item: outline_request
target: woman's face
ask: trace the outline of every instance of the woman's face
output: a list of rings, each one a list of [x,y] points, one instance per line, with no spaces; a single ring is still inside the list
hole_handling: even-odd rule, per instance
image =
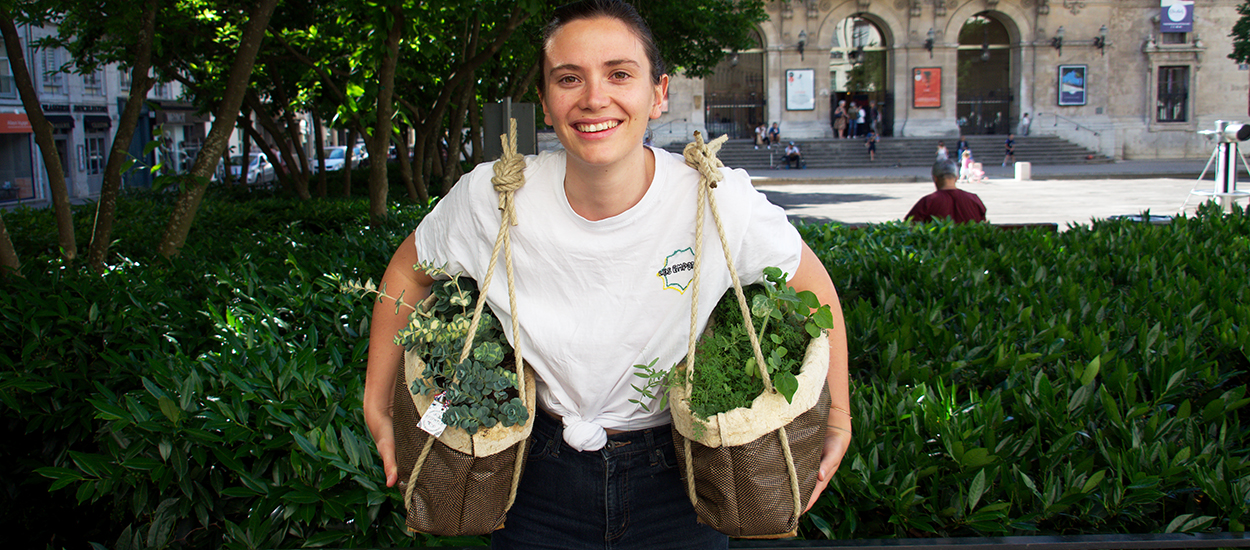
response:
[[[571,21],[552,34],[546,46],[546,83],[541,95],[546,123],[552,125],[571,159],[595,166],[610,166],[633,155],[643,155],[642,143],[648,121],[659,117],[668,82],[666,75],[658,85],[651,82],[651,66],[641,42],[625,24],[616,19],[601,17]]]

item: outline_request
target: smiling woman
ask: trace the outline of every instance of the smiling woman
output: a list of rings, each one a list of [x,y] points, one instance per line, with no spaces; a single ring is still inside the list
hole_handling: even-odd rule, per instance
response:
[[[538,411],[533,415],[529,454],[506,525],[492,535],[492,547],[726,548],[728,538],[699,523],[680,481],[668,409],[653,400],[639,403],[634,367],[658,357],[657,368],[666,370],[684,358],[693,309],[702,326],[732,280],[725,262],[703,262],[700,271],[702,293],[686,292],[690,271],[663,270],[677,264],[694,266],[695,218],[700,174],[680,157],[642,144],[649,121],[659,116],[669,82],[649,28],[629,4],[618,0],[590,0],[561,6],[544,32],[539,91],[547,123],[553,126],[564,150],[525,158],[524,185],[513,194],[518,223],[511,228],[520,336],[510,341],[536,373]],[[427,297],[434,279],[413,267],[421,261],[481,281],[489,273],[489,253],[502,219],[492,182],[493,164],[484,164],[462,178],[397,251],[383,279],[391,296]],[[745,284],[762,281],[764,268],[774,266],[794,275],[792,287],[812,290],[833,307],[838,327],[842,323],[836,293],[822,265],[802,242],[782,210],[755,191],[746,172],[721,168],[715,196],[737,272]],[[394,345],[395,333],[406,323],[392,299],[374,309],[364,410],[391,485],[397,476],[391,403],[403,349]],[[813,498],[821,493],[849,445],[850,417],[831,414],[828,423],[848,431],[829,430]],[[849,410],[844,331],[831,332],[829,389],[837,409]],[[503,326],[510,326],[513,311],[506,285],[492,285],[483,295]],[[704,232],[707,250],[721,250],[710,218]],[[500,264],[492,276],[507,279],[510,273]]]

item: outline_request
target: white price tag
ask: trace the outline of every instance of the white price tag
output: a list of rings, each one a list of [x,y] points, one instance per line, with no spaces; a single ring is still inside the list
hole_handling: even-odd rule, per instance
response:
[[[442,394],[436,397],[422,417],[419,423],[419,427],[434,437],[438,437],[442,434],[446,427],[441,418],[448,408],[448,406],[442,402]]]

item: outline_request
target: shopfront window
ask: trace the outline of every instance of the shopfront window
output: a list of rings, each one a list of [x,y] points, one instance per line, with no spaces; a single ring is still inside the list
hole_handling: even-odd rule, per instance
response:
[[[87,160],[87,173],[90,175],[98,175],[103,173],[105,149],[103,137],[88,137],[85,144]]]
[[[1189,66],[1163,66],[1158,69],[1157,122],[1186,122],[1189,81]]]
[[[0,98],[17,98],[17,92],[9,60],[4,52],[0,52]]]

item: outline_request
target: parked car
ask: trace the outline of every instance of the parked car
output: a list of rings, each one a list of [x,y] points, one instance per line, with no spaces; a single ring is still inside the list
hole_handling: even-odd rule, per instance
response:
[[[332,146],[324,148],[324,154],[325,168],[327,172],[338,171],[343,168],[347,151],[346,146]],[[357,145],[353,157],[353,169],[359,167],[363,164],[367,166],[368,155],[363,145]],[[313,164],[313,170],[314,174],[318,169],[316,158],[310,160]]]
[[[247,158],[247,166],[246,179],[243,179],[240,174],[244,161],[243,155],[233,155],[230,160],[230,167],[231,181],[252,184],[270,184],[276,181],[276,174],[273,166],[262,153],[251,153]]]
[[[324,164],[326,171],[337,171],[343,168],[346,152],[346,148],[341,146],[333,146],[324,148]],[[317,160],[312,158],[313,166],[312,172],[316,173],[319,168]]]

